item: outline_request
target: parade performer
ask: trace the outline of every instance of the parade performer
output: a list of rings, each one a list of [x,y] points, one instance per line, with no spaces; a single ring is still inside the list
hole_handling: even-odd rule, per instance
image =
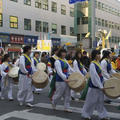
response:
[[[115,70],[113,70],[111,63],[111,52],[109,51],[103,51],[103,56],[101,60],[101,65],[103,73],[102,71],[102,73],[105,80],[107,80],[111,77],[113,73],[116,73]],[[105,95],[105,101],[106,103],[110,103],[112,101],[107,97]]]
[[[11,101],[13,101],[13,94],[12,96],[13,91],[12,93],[13,84],[12,77],[11,79],[8,75],[9,69],[10,71],[10,66],[13,66],[11,65],[10,64],[10,58],[8,54],[5,54],[3,60],[3,64],[1,66],[1,74],[2,78],[1,83],[1,99],[4,100],[5,98],[5,91],[8,91],[8,99]]]
[[[68,77],[71,71],[72,73],[73,71],[65,59],[66,55],[66,51],[65,49],[61,49],[60,51],[59,49],[58,55],[59,59],[55,61],[56,77],[56,84],[55,82],[56,90],[54,96],[53,94],[52,102],[52,106],[54,110],[56,107],[56,103],[57,105],[58,99],[59,101],[61,97],[64,97],[64,108],[65,112],[73,112],[69,109],[70,107],[70,97],[71,97],[70,93],[70,89],[67,83],[68,81],[69,83],[68,78]]]
[[[0,98],[1,96],[1,82],[2,76],[1,75],[1,71],[2,59],[2,54],[0,54]]]
[[[53,55],[54,56],[50,57],[47,65],[48,71],[49,79],[51,83],[50,84],[50,88],[48,97],[52,100],[52,97],[56,89],[55,90],[55,85],[56,79],[55,81],[56,73],[54,64],[55,62],[58,58],[57,56],[59,48],[58,50],[58,48],[54,48],[52,52],[54,53],[52,53]]]
[[[19,102],[19,105],[22,106],[23,104],[23,102],[25,102],[27,106],[32,107],[34,106],[32,104],[33,100],[32,85],[32,81],[31,76],[33,73],[32,66],[32,62],[30,57],[29,57],[31,52],[31,48],[30,46],[26,46],[23,48],[23,52],[24,54],[20,57],[19,68],[20,68],[19,75],[18,91],[17,98]]]
[[[35,52],[34,55],[34,57],[32,59],[33,69],[33,73],[36,72],[37,72],[37,64],[40,63],[39,56],[40,58],[39,52]],[[32,90],[34,93],[38,93],[43,89],[34,88],[36,87],[32,86]]]
[[[88,73],[87,72],[83,65],[81,61],[82,55],[80,51],[77,51],[75,57],[74,61],[73,62],[73,68],[74,72],[78,72],[83,76],[84,76]],[[75,97],[75,93],[72,89],[71,94],[73,101]]]
[[[100,52],[97,50],[93,50],[92,53],[92,60],[93,60],[91,64],[90,65],[90,75],[91,79],[90,77],[89,87],[85,103],[83,107],[82,113],[82,117],[86,120],[91,120],[92,115],[94,110],[96,109],[99,114],[99,116],[100,120],[108,120],[107,116],[107,112],[105,108],[104,107],[104,92],[103,94],[104,89],[103,85],[104,81],[102,74],[102,69],[99,62],[100,60]]]

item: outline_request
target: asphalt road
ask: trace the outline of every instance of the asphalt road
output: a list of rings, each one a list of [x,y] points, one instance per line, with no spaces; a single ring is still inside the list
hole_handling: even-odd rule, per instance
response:
[[[48,96],[48,88],[44,89],[39,95],[35,94],[37,95],[34,95],[35,102],[34,100],[35,107],[33,108],[29,108],[25,106],[19,106],[16,98],[17,88],[17,86],[15,86],[14,89],[14,101],[11,101],[11,102],[6,99],[4,101],[0,100],[0,120],[82,120],[81,115],[82,105],[83,107],[84,102],[82,101],[71,101],[71,108],[73,111],[73,113],[65,113],[63,110],[63,102],[62,100],[60,101],[56,111],[52,110],[52,109]],[[111,119],[112,120],[120,120],[120,110],[117,109],[117,106],[120,105],[120,103],[114,102],[110,105],[105,105]],[[93,120],[99,120],[95,111],[93,118]]]

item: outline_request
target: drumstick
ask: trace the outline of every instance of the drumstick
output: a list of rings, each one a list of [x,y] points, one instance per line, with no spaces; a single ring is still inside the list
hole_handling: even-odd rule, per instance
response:
[[[68,82],[79,81],[77,80],[68,80]]]
[[[114,89],[116,87],[106,87],[108,88],[103,88],[106,89]]]

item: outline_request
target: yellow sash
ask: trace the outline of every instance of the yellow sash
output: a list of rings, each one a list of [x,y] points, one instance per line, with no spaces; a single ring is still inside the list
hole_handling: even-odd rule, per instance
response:
[[[99,62],[95,61],[92,61],[92,63],[96,64],[100,69],[101,71],[102,69]]]
[[[34,56],[34,59],[37,63],[38,65],[39,62]]]
[[[31,62],[32,62],[29,56],[25,54],[22,55],[25,56],[31,64]]]

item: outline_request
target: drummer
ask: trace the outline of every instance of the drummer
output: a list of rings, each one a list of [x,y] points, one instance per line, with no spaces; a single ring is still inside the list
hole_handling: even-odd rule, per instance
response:
[[[12,92],[13,94],[12,90],[13,86],[13,81],[12,80],[8,75],[8,74],[10,67],[10,58],[8,54],[5,54],[3,60],[3,64],[1,66],[1,77],[2,75],[1,88],[2,88],[1,91],[1,100],[4,100],[5,98],[5,91],[8,91],[8,97],[9,101],[13,101],[13,97]]]
[[[89,87],[85,103],[83,107],[82,113],[82,117],[86,120],[91,120],[92,115],[95,109],[96,109],[99,114],[99,116],[100,120],[110,120],[107,117],[107,112],[105,108],[104,107],[104,92],[103,94],[104,89],[103,85],[104,81],[102,74],[102,69],[99,62],[100,60],[100,52],[97,50],[93,50],[92,53],[92,60],[93,60],[91,64],[90,65],[90,76],[91,78],[89,83]]]
[[[102,69],[103,73],[102,71],[103,77],[106,79],[104,80],[108,80],[114,72],[115,74],[116,72],[117,71],[113,70],[111,63],[112,55],[111,57],[112,53],[111,52],[106,50],[107,51],[103,51],[103,56],[101,60],[101,65]],[[105,101],[106,103],[110,103],[112,101],[110,99],[105,96]]]
[[[37,70],[37,64],[40,63],[39,56],[40,58],[40,56],[39,52],[35,52],[34,55],[34,57],[32,59],[33,68],[33,72],[36,72]],[[40,93],[38,92],[42,90],[43,89],[34,88],[36,87],[32,86],[33,92],[38,93]]]
[[[75,55],[75,58],[73,62],[73,66],[74,72],[78,72],[83,76],[84,76],[88,73],[87,72],[83,65],[81,61],[82,55],[80,51],[77,51]],[[75,92],[73,91],[71,93],[73,101],[75,97]]]
[[[56,82],[55,77],[56,74],[55,73],[55,68],[54,64],[57,59],[58,59],[57,55],[59,50],[56,46],[54,49],[53,47],[52,55],[53,53],[52,57],[49,58],[47,66],[49,78],[50,82],[51,80],[50,86],[49,95],[47,96],[51,99],[49,100],[52,100],[53,95],[55,91],[55,80]]]
[[[58,53],[58,55],[59,59],[55,61],[56,77],[56,85],[55,83],[56,87],[56,90],[54,95],[53,96],[52,101],[52,105],[53,109],[56,109],[56,104],[58,103],[58,99],[59,101],[61,97],[64,97],[64,108],[65,112],[73,112],[69,109],[70,107],[70,97],[71,97],[70,93],[70,89],[67,83],[68,81],[69,83],[68,78],[68,77],[70,73],[72,70],[71,68],[65,59],[66,55],[66,50],[64,49],[60,49]]]
[[[17,98],[19,102],[19,105],[22,106],[24,102],[25,102],[28,107],[33,107],[32,103],[33,101],[32,85],[32,81],[31,76],[33,73],[32,66],[32,62],[30,56],[31,51],[31,47],[30,46],[26,46],[23,48],[23,52],[24,54],[20,57],[19,66],[20,71],[19,72],[19,76],[18,91]]]

